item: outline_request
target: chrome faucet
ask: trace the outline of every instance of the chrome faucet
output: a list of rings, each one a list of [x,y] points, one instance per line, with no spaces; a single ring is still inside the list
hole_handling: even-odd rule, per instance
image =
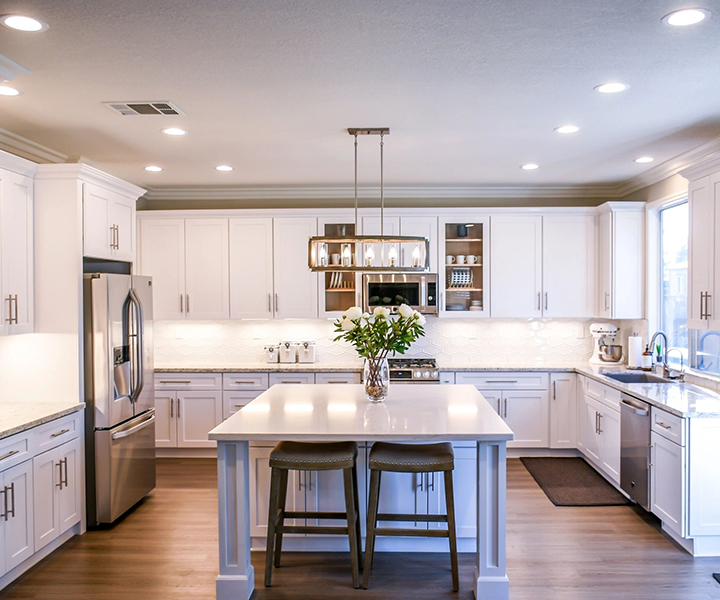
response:
[[[651,339],[649,344],[650,352],[654,354],[655,348],[655,341],[658,337],[662,337],[664,341],[664,352],[662,356],[663,372],[663,377],[668,378],[669,374],[669,368],[667,362],[668,343],[668,339],[666,333],[661,330],[657,330],[653,335]]]
[[[668,354],[673,350],[678,352],[680,357],[680,369],[677,375],[672,375],[669,368],[667,364],[664,365],[664,368],[668,370],[666,378],[675,380],[683,382],[685,377],[684,364],[684,357],[682,351],[678,348],[669,348],[666,352],[666,363]]]

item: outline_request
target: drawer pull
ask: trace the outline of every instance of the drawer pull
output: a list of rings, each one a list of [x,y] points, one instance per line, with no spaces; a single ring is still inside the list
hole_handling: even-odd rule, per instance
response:
[[[245,404],[235,404],[234,406],[237,408],[242,408],[247,405]]]
[[[668,430],[672,428],[672,426],[671,425],[667,425],[663,422],[659,421],[656,421],[656,424]]]
[[[235,381],[234,383],[238,385],[254,385],[258,382],[252,381]]]
[[[188,380],[180,380],[164,381],[162,380],[158,383],[165,384],[191,384],[192,382]]]
[[[60,431],[52,434],[51,434],[50,438],[55,438],[65,434],[69,432],[71,430],[67,429],[64,429]]]
[[[288,384],[301,384],[305,383],[304,381],[290,380],[284,380],[279,383]]]
[[[328,380],[327,383],[330,384],[346,384],[350,382],[339,380]]]
[[[517,380],[500,380],[488,379],[486,382],[491,383],[512,384],[517,383]]]
[[[12,450],[1,456],[0,457],[0,461],[15,455],[19,453],[19,450]]]

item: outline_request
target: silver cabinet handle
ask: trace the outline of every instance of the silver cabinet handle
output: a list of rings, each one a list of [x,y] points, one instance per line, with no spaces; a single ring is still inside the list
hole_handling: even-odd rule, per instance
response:
[[[286,384],[301,384],[305,383],[304,381],[290,380],[284,380],[279,383]]]
[[[189,380],[170,380],[172,381],[165,380],[161,380],[157,383],[164,384],[190,384],[193,383]]]
[[[50,437],[53,438],[58,437],[67,433],[71,430],[68,429],[64,429],[62,430],[52,434],[51,435]]]
[[[111,249],[115,249],[115,234],[114,225],[111,225],[110,228],[111,239],[110,242],[110,247]]]
[[[12,295],[7,295],[9,296],[5,299],[8,303],[8,316],[5,320],[5,322],[12,324],[13,322],[13,299]]]
[[[705,297],[705,292],[700,291],[700,320],[705,319],[704,303]]]
[[[429,486],[429,490],[435,491],[435,472],[433,472],[429,474],[429,477],[431,477]]]
[[[609,310],[609,292],[605,292],[605,306],[604,310],[607,311]]]
[[[666,425],[664,422],[656,421],[656,424],[668,430],[672,428],[671,425]]]
[[[64,467],[64,477],[62,480],[64,487],[68,487],[68,474],[67,457],[66,457],[62,459],[62,464]],[[62,474],[62,470],[61,468],[61,472]]]
[[[174,416],[174,400],[172,397],[170,400],[170,418],[172,419]]]
[[[595,433],[597,434],[599,433],[599,429],[598,420],[599,414],[596,410],[596,422]]]
[[[120,246],[119,229],[119,225],[117,224],[115,225],[116,231],[116,249],[119,250],[120,250]]]
[[[504,406],[504,413],[503,418],[507,418],[507,398],[504,398],[504,402],[503,400]]]
[[[181,416],[181,402],[179,397],[177,400],[177,417],[180,418]]]
[[[541,309],[541,294],[539,291],[537,294],[537,310],[540,311]]]
[[[601,434],[602,434],[604,430],[602,428],[602,421],[603,415],[602,413],[598,413],[598,429],[599,429],[598,433]]]
[[[275,304],[275,313],[277,314],[279,311],[279,298],[277,293],[276,292],[274,296]]]
[[[0,461],[1,461],[15,455],[19,453],[19,450],[11,450],[0,457]]]
[[[18,298],[17,294],[13,296],[14,302],[14,323],[18,325]]]
[[[706,293],[705,298],[705,307],[706,317],[709,321],[712,315],[710,308],[709,302],[712,297],[711,293]],[[16,302],[15,323],[17,323],[17,296],[15,296]]]
[[[190,307],[189,294],[186,294],[186,312],[188,315],[190,311]]]
[[[1,493],[3,497],[2,506],[2,511],[4,512],[0,512],[0,520],[4,520],[6,521],[8,520],[7,513],[7,496],[6,489],[4,488],[0,490],[0,495]]]
[[[552,382],[553,396],[553,400],[556,400],[556,381],[554,381]]]
[[[486,382],[491,383],[512,384],[517,383],[517,380],[496,380],[488,379]]]
[[[184,312],[183,303],[183,294],[180,294],[180,312],[182,313]]]
[[[62,491],[63,484],[62,465],[62,461],[58,461],[57,466],[59,470],[59,476],[58,483],[55,484],[55,487],[59,487]]]
[[[271,313],[272,313],[273,308],[272,303],[272,294],[268,293],[268,312]]]
[[[501,402],[502,402],[501,398],[498,398],[497,403],[497,414],[500,415],[502,414],[501,407]]]
[[[548,309],[548,294],[546,291],[544,295],[545,297],[544,309],[547,311]]]
[[[235,381],[234,383],[238,385],[253,385],[257,382],[253,381]]]
[[[6,496],[5,503],[6,503],[5,510],[5,520],[7,521],[9,516],[15,517],[15,502],[14,487],[14,483],[11,483],[9,487],[5,485],[5,492]],[[9,490],[11,499],[11,506],[8,510],[7,503],[8,490]]]

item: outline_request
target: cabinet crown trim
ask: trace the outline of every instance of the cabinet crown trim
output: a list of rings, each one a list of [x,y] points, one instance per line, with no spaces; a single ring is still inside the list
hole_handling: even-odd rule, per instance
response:
[[[139,187],[100,170],[94,167],[84,164],[76,163],[78,164],[51,164],[39,165],[37,171],[35,178],[38,180],[68,180],[79,179],[84,182],[93,183],[116,192],[122,195],[136,199],[145,194],[145,189]]]

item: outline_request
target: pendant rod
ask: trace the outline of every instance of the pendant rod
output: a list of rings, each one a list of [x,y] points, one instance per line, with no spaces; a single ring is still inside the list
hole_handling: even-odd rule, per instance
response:
[[[385,235],[384,234],[384,182],[383,159],[384,137],[384,132],[380,132],[380,185],[381,215],[381,236]]]
[[[355,132],[354,137],[354,207],[355,213],[354,217],[355,225],[355,230],[354,235],[357,236],[358,234],[358,134],[359,133]]]

